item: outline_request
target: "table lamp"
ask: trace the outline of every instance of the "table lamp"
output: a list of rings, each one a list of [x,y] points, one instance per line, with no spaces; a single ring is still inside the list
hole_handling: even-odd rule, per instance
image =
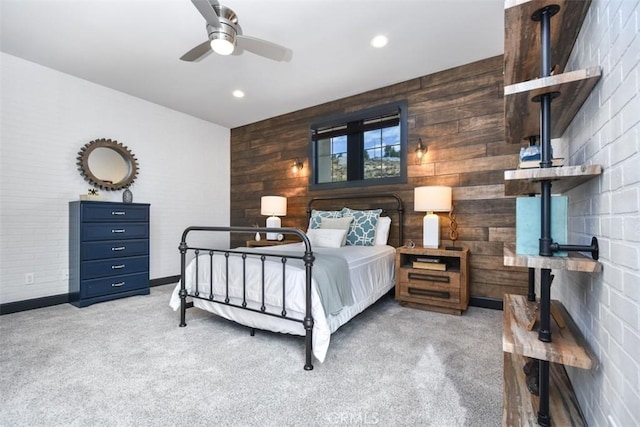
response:
[[[423,247],[428,248],[439,248],[440,236],[439,217],[433,212],[447,212],[451,210],[452,191],[451,187],[445,186],[424,186],[414,188],[414,210],[418,212],[426,212],[423,221]]]
[[[278,216],[285,216],[287,212],[287,201],[286,197],[276,196],[261,196],[261,215],[265,215],[269,216],[266,221],[266,228],[281,228],[281,220]],[[266,233],[267,240],[277,240],[278,233]]]

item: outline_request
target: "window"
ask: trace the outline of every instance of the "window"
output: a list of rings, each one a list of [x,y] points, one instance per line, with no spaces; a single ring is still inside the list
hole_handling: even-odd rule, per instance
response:
[[[407,119],[407,102],[403,101],[356,112],[322,119],[310,125],[311,166],[310,189],[323,189],[382,184],[406,183]]]

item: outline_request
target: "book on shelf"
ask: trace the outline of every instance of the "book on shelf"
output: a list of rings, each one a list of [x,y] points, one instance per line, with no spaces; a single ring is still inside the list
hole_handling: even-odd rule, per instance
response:
[[[413,262],[413,268],[418,269],[426,269],[431,270],[446,271],[446,264],[441,262],[421,261],[416,261],[418,260],[414,261]]]
[[[534,160],[524,160],[519,162],[518,168],[520,169],[524,169],[539,168],[540,166],[540,161],[541,160],[538,159]],[[557,167],[562,166],[564,162],[564,158],[553,158],[552,161],[552,167]]]

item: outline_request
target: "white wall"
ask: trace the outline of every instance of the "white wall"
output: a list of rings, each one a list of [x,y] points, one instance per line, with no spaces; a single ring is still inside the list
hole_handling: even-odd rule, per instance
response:
[[[569,144],[570,164],[601,164],[604,170],[603,175],[569,192],[570,202],[570,244],[589,244],[592,235],[598,237],[603,273],[595,274],[558,272],[552,287],[552,295],[563,302],[597,354],[600,367],[589,371],[567,368],[589,426],[640,426],[640,129],[640,37],[638,33],[640,13],[638,0],[593,0],[568,66],[572,70],[598,65],[602,68],[603,76],[563,137]]]
[[[229,225],[230,170],[229,129],[133,97],[2,53],[0,57],[1,74],[0,205],[0,303],[68,293],[68,282],[63,278],[68,266],[68,202],[87,192],[90,187],[77,170],[76,157],[82,145],[98,138],[114,139],[128,146],[139,160],[140,172],[132,190],[135,202],[151,203],[150,274],[152,279],[180,274],[178,246],[183,229],[190,225]],[[103,192],[113,201],[122,201],[122,192]],[[34,273],[35,284],[25,285],[25,273]]]

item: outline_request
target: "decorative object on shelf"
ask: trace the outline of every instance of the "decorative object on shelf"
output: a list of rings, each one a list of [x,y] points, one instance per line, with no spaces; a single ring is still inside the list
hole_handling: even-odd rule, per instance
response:
[[[417,148],[415,150],[415,163],[418,164],[422,164],[423,158],[423,156],[427,153],[428,149],[428,147],[422,145],[422,141],[419,137]]]
[[[87,192],[87,194],[81,195],[79,196],[80,200],[90,200],[97,201],[104,200],[98,189],[93,188],[89,188]]]
[[[259,241],[261,240],[261,236],[259,232],[256,232],[254,239],[255,241]]]
[[[104,190],[118,190],[129,187],[137,177],[139,169],[138,162],[134,154],[130,151],[128,147],[119,142],[104,138],[92,141],[84,145],[78,153],[77,162],[78,169],[84,178],[92,185]]]
[[[539,243],[540,236],[541,210],[542,197],[516,197],[516,254],[523,255],[538,255],[540,250]],[[551,226],[551,237],[553,241],[563,245],[567,243],[568,239],[568,196],[551,196],[551,212],[550,216]],[[567,252],[555,252],[553,256],[568,256]]]
[[[447,212],[451,210],[452,187],[444,186],[424,186],[414,188],[414,210],[418,212],[427,212],[423,219],[423,246],[426,248],[439,248],[440,234],[439,217],[433,212]]]
[[[286,197],[278,196],[261,196],[261,215],[269,216],[266,221],[266,228],[281,228],[281,221],[279,216],[286,216],[287,212],[287,201]],[[277,233],[266,233],[267,240],[277,240]]]
[[[458,239],[459,235],[457,231],[457,225],[456,216],[454,212],[455,209],[452,203],[451,209],[449,213],[450,223],[450,229],[449,233],[450,239],[452,243],[451,246],[448,246],[444,249],[451,250],[462,250],[461,247],[455,245],[455,241]]]
[[[132,193],[129,188],[128,186],[124,191],[122,197],[123,195],[123,202],[126,203],[132,203],[133,199],[133,197]]]
[[[297,174],[302,170],[304,166],[303,162],[300,161],[299,158],[296,158],[292,164],[291,168],[293,173],[296,174]]]

